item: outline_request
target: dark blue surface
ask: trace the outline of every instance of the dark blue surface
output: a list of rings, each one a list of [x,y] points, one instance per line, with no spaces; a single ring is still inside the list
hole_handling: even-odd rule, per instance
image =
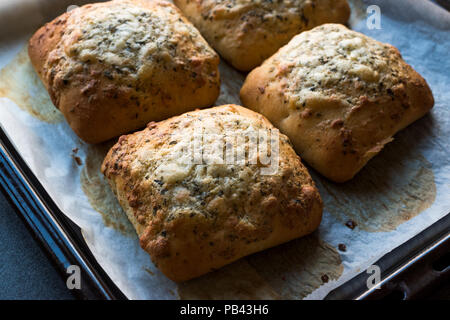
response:
[[[65,283],[25,226],[5,198],[0,190],[0,299],[73,299],[72,295],[66,287]]]

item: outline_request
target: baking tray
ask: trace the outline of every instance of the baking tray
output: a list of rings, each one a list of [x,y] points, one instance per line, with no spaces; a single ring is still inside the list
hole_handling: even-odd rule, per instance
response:
[[[66,279],[68,275],[66,271],[69,265],[79,265],[81,272],[81,289],[72,290],[76,297],[82,299],[104,299],[111,300],[127,299],[96,261],[82,237],[80,228],[76,225],[61,212],[14,147],[0,125],[0,187],[25,223],[35,238],[56,266],[62,277]],[[413,299],[423,297],[438,287],[449,285],[450,279],[450,214],[447,215],[416,236],[390,252],[375,263],[381,269],[381,278],[380,289],[368,289],[366,284],[369,274],[365,271],[329,293],[326,299]]]

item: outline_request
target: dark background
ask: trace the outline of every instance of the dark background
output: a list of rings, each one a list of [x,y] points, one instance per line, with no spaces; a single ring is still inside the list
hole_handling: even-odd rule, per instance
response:
[[[38,244],[33,238],[25,225],[8,202],[2,192],[0,192],[0,299],[73,299],[71,292],[66,288],[65,281],[61,277]]]

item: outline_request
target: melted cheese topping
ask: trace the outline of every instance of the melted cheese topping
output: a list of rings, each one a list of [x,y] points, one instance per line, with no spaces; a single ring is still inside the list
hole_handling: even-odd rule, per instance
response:
[[[287,88],[294,100],[294,106],[307,105],[312,100],[333,96],[349,103],[355,103],[361,95],[374,96],[389,89],[400,81],[399,75],[403,66],[400,59],[393,59],[400,54],[392,47],[374,40],[364,35],[350,30],[340,25],[326,25],[298,35],[275,56],[272,62],[278,66],[279,71],[277,75],[287,76]]]
[[[179,117],[177,123],[170,126],[170,136],[164,138],[157,148],[152,144],[144,143],[136,149],[135,157],[131,163],[132,175],[140,176],[145,173],[147,177],[144,183],[150,183],[156,187],[161,188],[163,193],[173,200],[172,210],[174,214],[180,210],[189,208],[189,212],[194,211],[202,212],[202,201],[204,197],[215,198],[225,194],[234,199],[242,199],[243,194],[247,194],[251,185],[257,181],[262,181],[260,169],[263,165],[258,161],[261,157],[261,146],[264,142],[269,150],[272,145],[282,151],[290,147],[285,136],[274,133],[261,121],[230,112],[220,112],[213,115],[204,112],[193,115],[186,114]],[[232,151],[233,157],[227,158],[224,144],[229,144],[226,149]],[[259,148],[253,151],[249,149],[256,145],[254,139],[260,139]],[[245,155],[240,163],[235,155]],[[278,155],[274,156],[271,161],[279,162]],[[274,174],[280,177],[283,173],[283,169]],[[261,142],[261,137],[272,139]]]

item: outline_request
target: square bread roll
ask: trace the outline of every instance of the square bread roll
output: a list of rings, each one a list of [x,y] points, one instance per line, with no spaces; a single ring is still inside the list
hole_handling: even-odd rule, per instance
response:
[[[128,0],[118,0],[102,3],[90,4],[71,11],[60,16],[37,31],[29,41],[29,55],[33,65],[47,89],[54,104],[63,114],[75,133],[86,142],[97,143],[138,128],[143,128],[150,120],[161,120],[196,108],[212,105],[218,97],[220,89],[220,81],[218,68],[219,60],[218,56],[202,37],[198,31],[181,13],[173,4],[162,1]]]
[[[301,34],[295,37],[262,65],[251,72],[246,79],[240,93],[243,105],[264,115],[277,127],[290,138],[298,154],[309,164],[323,175],[336,182],[343,182],[350,179],[374,156],[381,151],[384,145],[393,140],[393,135],[427,113],[434,104],[432,93],[425,80],[405,62],[397,49],[389,44],[384,44],[338,24],[326,24]]]
[[[137,231],[142,248],[148,252],[156,266],[168,277],[175,281],[184,281],[212,271],[247,255],[291,240],[310,233],[319,226],[322,214],[322,202],[318,191],[308,172],[286,138],[261,115],[237,105],[226,105],[187,113],[156,123],[151,121],[145,130],[121,137],[108,153],[102,165],[102,170],[125,212]],[[194,161],[190,151],[203,151],[199,161]],[[233,154],[235,158],[225,158],[225,144],[228,155]],[[264,154],[271,155],[271,161],[266,161]],[[223,144],[216,144],[222,138]],[[246,157],[238,158],[239,153]],[[248,136],[248,140],[239,140]]]
[[[258,66],[267,58],[274,54],[279,48],[288,43],[291,38],[301,32],[325,23],[346,23],[350,15],[350,8],[346,0],[293,0],[277,1],[255,0],[174,0],[174,2],[194,24],[208,41],[218,52],[223,58],[236,68],[242,71],[249,71]]]

